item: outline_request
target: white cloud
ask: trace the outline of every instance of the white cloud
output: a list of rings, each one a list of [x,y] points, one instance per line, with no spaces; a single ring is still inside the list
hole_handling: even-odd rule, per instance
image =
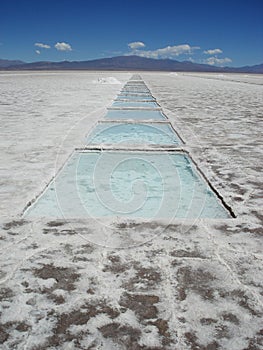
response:
[[[224,52],[220,49],[211,49],[204,51],[204,53],[210,55],[214,55],[223,53]]]
[[[63,42],[58,42],[55,44],[55,48],[59,51],[72,51],[71,45],[67,43]]]
[[[35,43],[35,46],[45,49],[50,49],[51,47],[49,45],[41,43]]]
[[[133,50],[135,49],[139,49],[145,47],[145,44],[143,42],[139,42],[139,41],[137,42],[132,42],[128,44],[129,48]]]
[[[40,55],[42,53],[38,50],[34,51],[36,52],[36,54]]]
[[[172,59],[180,55],[185,54],[192,54],[194,50],[200,49],[200,47],[191,47],[191,46],[187,44],[182,44],[184,45],[171,46],[167,46],[167,47],[154,50],[135,50],[131,53],[143,57],[159,59],[160,58],[168,58]]]
[[[210,58],[206,59],[205,63],[209,64],[210,65],[217,65],[221,66],[228,63],[230,63],[233,61],[229,58],[220,58],[222,59],[215,57],[208,57]]]

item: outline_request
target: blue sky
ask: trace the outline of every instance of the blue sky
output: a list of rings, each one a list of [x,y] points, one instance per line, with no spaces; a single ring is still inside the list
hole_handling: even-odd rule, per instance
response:
[[[162,0],[157,1],[139,0],[71,0],[58,1],[52,0],[0,0],[0,59],[20,59],[28,62],[37,61],[86,60],[130,54],[135,54],[146,57],[175,59],[180,61],[189,60],[199,63],[205,63],[222,66],[239,66],[263,63],[263,0],[230,0],[226,1],[200,0],[192,1]]]

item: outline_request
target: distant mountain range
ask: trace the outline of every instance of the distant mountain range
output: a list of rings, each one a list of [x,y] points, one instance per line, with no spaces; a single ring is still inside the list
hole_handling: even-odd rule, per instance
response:
[[[158,71],[205,72],[218,72],[241,73],[248,73],[263,74],[263,64],[258,65],[241,67],[237,68],[233,67],[220,67],[203,64],[199,64],[188,61],[179,62],[179,61],[168,59],[154,59],[135,56],[121,56],[116,57],[84,61],[71,61],[51,62],[47,61],[27,63],[20,61],[0,60],[0,70],[120,70],[118,71],[127,70]]]
[[[25,64],[25,62],[18,60],[10,60],[0,59],[0,69],[5,68],[7,68],[11,66],[16,66],[21,64]]]

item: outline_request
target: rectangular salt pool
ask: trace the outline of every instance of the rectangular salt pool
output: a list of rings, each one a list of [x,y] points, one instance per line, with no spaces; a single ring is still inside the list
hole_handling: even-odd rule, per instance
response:
[[[128,101],[114,101],[112,105],[112,107],[125,108],[160,108],[160,106],[155,102],[146,102]]]
[[[168,120],[165,116],[161,111],[157,110],[121,110],[116,109],[118,110],[108,110],[107,114],[105,115],[105,119],[112,120],[163,120]]]
[[[120,94],[121,95],[134,97],[133,96],[143,97],[144,96],[150,97],[153,97],[151,93],[147,92],[140,93],[134,92],[125,92],[121,91]]]
[[[189,157],[185,153],[159,152],[105,152],[91,152],[75,153],[55,179],[33,205],[27,209],[24,216],[28,217],[73,218],[124,217],[131,218],[156,219],[163,218],[170,220],[176,218],[187,218],[191,219],[198,218],[227,218],[231,216],[198,172]]]
[[[127,88],[123,88],[121,91],[124,93],[150,93],[150,90],[147,88],[137,87],[139,88],[131,87],[125,87]]]
[[[151,95],[131,95],[123,94],[119,94],[116,99],[116,101],[119,100],[137,101],[155,101],[155,98]]]
[[[133,87],[147,87],[145,83],[143,81],[139,82],[138,81],[136,82],[132,81],[134,82],[128,82],[123,86],[126,87],[128,86]]]
[[[135,96],[133,95],[137,96],[136,95],[141,97],[144,96],[152,96],[152,94],[148,92],[142,93],[130,92],[120,91],[121,96],[122,95],[124,95]]]
[[[144,145],[148,144],[157,145],[176,145],[180,144],[180,140],[169,123],[115,123],[103,122],[105,123],[99,123],[92,132],[88,135],[87,140],[87,144],[107,144],[114,145],[118,144],[119,146],[124,145]]]

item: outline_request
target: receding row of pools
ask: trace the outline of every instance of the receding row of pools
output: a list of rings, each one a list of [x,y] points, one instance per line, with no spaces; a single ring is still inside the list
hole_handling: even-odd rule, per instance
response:
[[[183,219],[212,218],[223,219],[231,217],[231,212],[197,168],[189,155],[184,149],[184,143],[167,118],[144,82],[139,76],[134,75],[123,88],[104,117],[86,137],[86,146],[80,150],[76,150],[62,169],[33,204],[26,209],[24,215],[30,217],[43,217],[72,219],[77,218],[124,217],[148,219]]]

